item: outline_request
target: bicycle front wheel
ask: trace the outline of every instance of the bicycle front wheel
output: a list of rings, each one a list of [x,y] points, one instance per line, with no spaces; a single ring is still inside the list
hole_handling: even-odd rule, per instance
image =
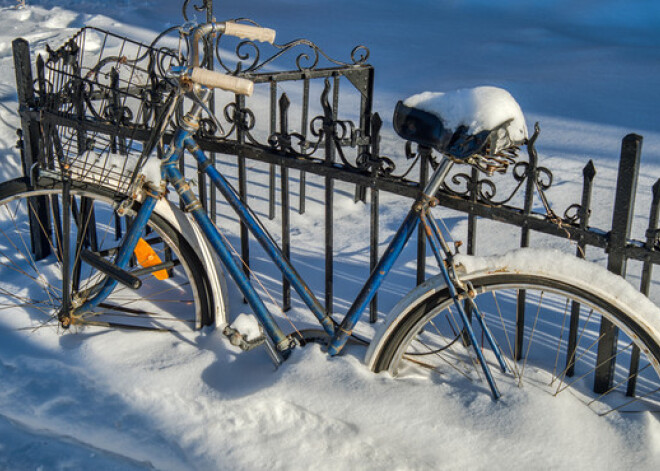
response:
[[[70,281],[69,288],[74,306],[80,305],[96,293],[106,276],[86,263],[81,256],[82,249],[87,249],[112,262],[131,218],[118,217],[114,207],[126,197],[102,187],[78,182],[71,182],[69,214],[63,214],[62,182],[29,188],[25,180],[15,180],[0,184],[0,309],[9,315],[0,317],[6,327],[20,329],[31,329],[49,325],[56,326],[63,296],[63,241],[68,219]],[[142,282],[141,287],[134,290],[120,284],[93,312],[81,313],[77,320],[80,325],[90,325],[161,330],[196,329],[214,322],[210,284],[197,255],[185,238],[166,221],[154,213],[148,223],[129,269],[138,275]]]
[[[503,395],[514,393],[519,386],[534,386],[554,396],[573,396],[600,415],[616,411],[627,413],[646,411],[660,412],[660,329],[660,312],[623,280],[592,264],[552,253],[556,266],[565,265],[564,272],[546,273],[532,269],[533,263],[512,260],[463,276],[473,289],[474,301],[504,358],[508,372],[502,373],[479,325],[475,320],[476,311],[468,300],[462,300],[472,317],[472,324],[487,362]],[[399,377],[422,374],[433,376],[435,380],[453,383],[463,381],[482,382],[481,369],[446,286],[439,284],[437,291],[404,310],[405,314],[390,325],[371,361],[373,371],[387,370]],[[598,354],[600,344],[614,335],[615,340],[607,355]],[[590,273],[600,286],[585,281],[576,273]],[[576,264],[579,269],[573,274],[570,267]]]

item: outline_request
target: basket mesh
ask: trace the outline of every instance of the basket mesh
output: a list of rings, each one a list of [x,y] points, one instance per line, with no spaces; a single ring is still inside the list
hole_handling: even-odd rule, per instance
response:
[[[177,55],[168,49],[152,47],[96,28],[85,27],[57,50],[48,49],[49,55],[45,69],[45,77],[39,79],[42,107],[57,118],[49,121],[45,130],[47,148],[46,157],[40,165],[48,169],[66,173],[70,178],[110,186],[127,195],[131,187],[137,180],[153,148],[152,132],[158,128],[158,118],[162,116],[163,104],[172,88],[162,71],[172,63],[177,63]]]

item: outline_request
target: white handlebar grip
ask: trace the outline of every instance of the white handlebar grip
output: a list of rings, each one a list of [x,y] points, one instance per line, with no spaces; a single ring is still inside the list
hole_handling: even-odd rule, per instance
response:
[[[272,44],[274,42],[276,33],[273,29],[240,24],[233,22],[226,22],[224,34],[238,37],[244,39],[255,40]]]
[[[254,85],[252,81],[245,79],[198,67],[194,67],[190,76],[190,78],[193,82],[212,88],[218,88],[236,93],[237,94],[246,95],[250,96],[252,94]]]

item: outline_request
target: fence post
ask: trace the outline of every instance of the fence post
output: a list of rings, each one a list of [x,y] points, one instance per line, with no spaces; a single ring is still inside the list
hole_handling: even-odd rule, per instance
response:
[[[579,226],[582,230],[587,228],[590,214],[590,208],[593,185],[593,181],[596,174],[596,170],[592,160],[590,160],[583,170],[583,188],[581,202],[577,214],[579,222]],[[575,355],[577,344],[580,310],[580,303],[573,301],[571,303],[571,310],[567,351],[565,376],[569,377],[573,377],[575,366]],[[576,252],[576,256],[580,258],[585,258],[585,252],[586,244],[582,235],[578,241]]]
[[[334,218],[334,180],[329,174],[325,178],[325,225],[325,299],[326,315],[331,316],[333,312],[334,274],[334,265],[333,261],[334,253],[334,232],[333,228]],[[332,88],[333,95],[332,106],[331,109],[327,95],[323,99],[324,114],[323,127],[325,162],[329,165],[333,164],[335,159],[334,134],[334,128],[338,113],[339,83],[339,77],[335,75],[333,78],[333,84],[331,88],[330,81],[326,78],[324,93],[329,93]]]
[[[647,250],[653,250],[656,245],[658,238],[658,229],[657,229],[660,210],[660,178],[652,187],[653,195],[649,218],[649,223],[646,235],[646,246]],[[634,344],[631,356],[626,395],[632,397],[635,395],[636,388],[637,374],[639,370],[640,350],[638,346]],[[649,261],[645,261],[643,265],[640,287],[640,292],[647,296],[649,291],[652,278],[653,264]]]
[[[526,175],[527,180],[526,183],[525,198],[523,212],[527,217],[531,212],[534,199],[534,189],[536,185],[537,173],[538,156],[534,146],[536,140],[539,134],[540,130],[537,122],[535,128],[535,132],[528,145],[528,152],[529,160]],[[520,360],[522,356],[524,337],[526,294],[526,290],[519,290],[517,299],[516,316],[516,335],[514,349],[514,356],[516,361]],[[522,229],[520,247],[523,248],[529,247],[530,235],[530,229],[526,221]]]
[[[374,270],[378,262],[379,258],[378,244],[379,240],[379,190],[372,186],[371,191],[370,224],[370,274]],[[371,155],[377,158],[380,154],[380,132],[382,125],[382,121],[378,113],[375,113],[371,121]],[[369,320],[371,324],[377,322],[378,306],[378,292],[375,293],[369,307]],[[377,169],[373,171],[377,176]]]
[[[239,151],[237,154],[238,160],[238,175],[239,185],[238,192],[242,203],[247,204],[247,171],[244,152],[243,151],[246,139],[245,135],[245,131],[243,127],[243,115],[245,107],[245,97],[242,95],[236,95],[236,107],[234,119],[237,124],[237,140]],[[244,266],[244,272],[249,278],[250,274],[250,270],[249,266],[250,262],[249,257],[250,250],[249,243],[249,231],[247,225],[241,221],[240,226],[241,256]]]
[[[290,208],[289,185],[289,177],[288,168],[282,164],[280,171],[281,197],[281,208],[282,252],[286,260],[290,261],[290,251],[291,246],[290,239]],[[283,137],[288,135],[288,113],[290,102],[286,94],[284,92],[279,100],[280,118],[280,133]],[[287,278],[283,274],[282,281],[282,308],[285,312],[291,309],[291,285]]]
[[[418,228],[417,243],[417,261],[416,284],[419,285],[425,281],[426,273],[426,235],[421,223]],[[423,191],[429,177],[428,174],[428,168],[432,152],[430,148],[426,147],[419,147],[420,159],[420,171],[419,188]]]
[[[32,110],[36,104],[36,100],[30,55],[30,47],[28,41],[22,38],[17,38],[12,43],[19,109],[22,132],[21,137],[22,145],[21,154],[23,174],[27,177],[31,177],[32,168],[42,157],[41,137],[39,123],[31,114]],[[30,204],[36,209],[29,215],[32,251],[36,260],[40,260],[48,256],[51,252],[46,232],[50,232],[50,222],[47,198],[43,197],[30,198]]]
[[[269,204],[268,217],[270,220],[274,220],[276,215],[276,188],[275,190],[276,182],[276,169],[274,164],[269,164],[268,193],[268,200]],[[270,84],[270,130],[269,135],[273,135],[276,131],[277,123],[277,82],[273,81]],[[285,135],[288,131],[288,129],[280,131]],[[280,100],[280,108],[282,104]],[[286,96],[284,93],[282,96]]]
[[[634,206],[643,137],[638,135],[629,134],[622,140],[621,156],[617,179],[616,192],[611,231],[609,235],[608,252],[608,269],[614,273],[625,277],[626,271],[626,257],[625,250],[631,227],[634,210]],[[594,385],[594,392],[603,393],[611,388],[616,358],[618,331],[615,325],[605,319],[601,320]]]
[[[24,144],[23,175],[29,176],[32,165],[38,161],[39,151],[39,133],[38,124],[29,115],[29,111],[35,104],[35,94],[30,55],[30,47],[28,41],[22,38],[17,38],[12,43],[15,70],[18,100]]]

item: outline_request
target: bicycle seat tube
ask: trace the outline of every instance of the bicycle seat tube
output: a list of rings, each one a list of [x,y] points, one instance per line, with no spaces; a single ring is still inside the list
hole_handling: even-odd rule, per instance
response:
[[[377,291],[416,228],[421,212],[425,210],[425,203],[429,197],[435,194],[442,184],[453,164],[451,160],[445,157],[436,169],[424,190],[413,204],[409,212],[383,255],[374,269],[342,321],[330,343],[328,350],[329,355],[335,355],[340,352],[358,321],[360,316]]]

